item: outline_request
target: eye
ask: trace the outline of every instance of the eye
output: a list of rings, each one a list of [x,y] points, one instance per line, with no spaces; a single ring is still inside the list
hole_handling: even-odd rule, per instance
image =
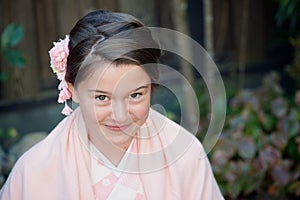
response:
[[[105,95],[98,95],[100,96],[96,96],[96,100],[100,101],[105,102],[109,100],[109,99],[110,98]]]
[[[134,93],[130,95],[130,99],[139,99],[140,98],[142,94],[140,93]]]

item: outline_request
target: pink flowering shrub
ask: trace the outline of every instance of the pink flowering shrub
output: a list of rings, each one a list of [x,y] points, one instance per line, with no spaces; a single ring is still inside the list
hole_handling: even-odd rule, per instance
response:
[[[261,195],[268,196],[268,198],[293,199],[300,197],[300,116],[299,108],[300,106],[300,93],[295,94],[295,99],[289,99],[284,93],[279,83],[279,75],[275,73],[271,73],[264,79],[264,83],[260,88],[253,90],[249,90],[245,89],[237,93],[229,102],[228,113],[223,131],[216,145],[210,155],[211,162],[215,175],[224,195],[229,199],[255,199],[256,196]]]

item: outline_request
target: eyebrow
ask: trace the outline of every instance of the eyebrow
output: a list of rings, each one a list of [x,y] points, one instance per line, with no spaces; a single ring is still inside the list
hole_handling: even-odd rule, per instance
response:
[[[140,90],[140,89],[149,88],[149,85],[151,84],[146,84],[148,85],[143,85],[131,91],[130,92],[130,93],[133,92]],[[112,94],[106,91],[95,89],[97,90],[87,90],[90,92],[94,92],[106,94]]]

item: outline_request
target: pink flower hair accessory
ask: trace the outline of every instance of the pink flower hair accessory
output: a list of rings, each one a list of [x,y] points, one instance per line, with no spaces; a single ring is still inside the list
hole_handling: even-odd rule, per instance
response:
[[[68,43],[69,45],[69,35],[66,35],[65,39],[59,39],[59,41],[58,42],[54,42],[54,47],[49,51],[50,59],[50,66],[57,77],[57,79],[61,81],[58,87],[59,93],[58,99],[58,103],[65,103],[65,105],[61,113],[67,116],[68,115],[73,111],[67,104],[67,100],[71,99],[72,96],[70,91],[69,90],[67,82],[65,79],[65,76],[67,64],[67,58],[69,54]]]

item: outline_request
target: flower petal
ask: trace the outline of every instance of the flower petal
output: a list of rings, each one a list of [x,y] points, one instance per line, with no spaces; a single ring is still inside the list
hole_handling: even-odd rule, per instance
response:
[[[68,103],[65,103],[65,105],[62,111],[60,112],[63,114],[67,116],[71,113],[72,113],[73,110],[66,104]]]

